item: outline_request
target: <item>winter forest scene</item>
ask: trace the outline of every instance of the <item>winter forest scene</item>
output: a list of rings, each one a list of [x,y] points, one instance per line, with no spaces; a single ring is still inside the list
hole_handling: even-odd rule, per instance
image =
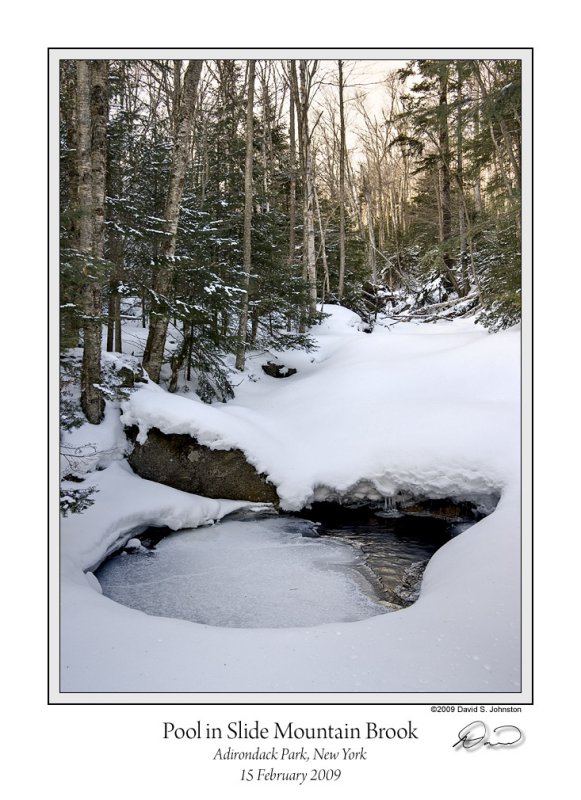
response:
[[[61,693],[370,693],[521,693],[521,241],[522,61],[515,59],[373,61],[357,59],[68,59],[58,60],[60,305],[59,314],[60,395],[59,684]]]

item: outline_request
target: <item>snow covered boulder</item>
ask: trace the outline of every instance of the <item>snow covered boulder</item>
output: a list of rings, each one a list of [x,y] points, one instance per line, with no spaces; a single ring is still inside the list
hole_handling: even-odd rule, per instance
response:
[[[155,428],[148,430],[147,438],[143,444],[137,442],[129,458],[130,465],[140,477],[167,485],[180,490],[214,499],[226,499],[278,504],[279,500],[275,487],[248,462],[240,449],[218,450],[201,445],[191,435],[165,434]],[[128,437],[135,439],[137,435],[136,428],[129,428]]]
[[[136,383],[142,383],[146,382],[141,365],[135,366],[136,367],[124,365],[117,370],[117,374],[121,382],[121,387],[126,388],[134,388]]]
[[[270,361],[262,365],[262,370],[271,377],[278,378],[284,378],[289,377],[297,373],[297,369],[287,367],[281,364],[277,364]]]
[[[125,546],[125,551],[132,553],[136,552],[142,549],[142,544],[139,538],[131,538]]]

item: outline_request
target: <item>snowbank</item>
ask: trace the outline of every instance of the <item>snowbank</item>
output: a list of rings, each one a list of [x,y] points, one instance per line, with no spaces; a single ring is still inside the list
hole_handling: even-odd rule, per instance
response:
[[[490,336],[469,322],[432,326],[400,325],[391,329],[377,327],[371,336],[357,331],[358,316],[343,308],[325,307],[333,315],[315,330],[320,347],[315,356],[304,353],[284,354],[285,365],[297,368],[298,374],[283,380],[265,377],[257,382],[248,381],[238,388],[236,399],[226,405],[207,406],[164,391],[154,383],[133,394],[125,405],[122,422],[138,426],[141,443],[153,426],[165,433],[190,434],[212,449],[242,449],[250,463],[277,487],[283,509],[296,510],[331,493],[346,495],[392,496],[401,491],[435,497],[498,493],[519,468],[519,336],[512,332]]]
[[[85,481],[95,489],[94,504],[81,514],[72,514],[63,519],[61,527],[61,546],[63,555],[83,571],[93,570],[110,554],[128,542],[131,536],[149,527],[167,527],[173,530],[209,525],[238,509],[249,507],[259,508],[259,505],[241,501],[215,500],[185,493],[135,476],[125,462],[114,462],[105,470],[93,473]]]
[[[151,616],[116,604],[96,591],[95,581],[83,576],[137,526],[155,524],[178,528],[206,524],[242,504],[198,498],[138,479],[119,463],[89,477],[100,490],[91,509],[65,519],[63,538],[61,657],[63,691],[186,692],[518,692],[520,688],[520,340],[517,331],[489,335],[466,320],[428,325],[399,324],[366,334],[358,330],[358,318],[343,308],[326,308],[332,316],[314,330],[320,347],[314,355],[301,352],[284,353],[283,362],[299,372],[283,380],[263,376],[242,383],[230,404],[209,406],[167,393],[151,383],[131,395],[123,410],[122,423],[138,425],[142,439],[153,426],[167,433],[192,433],[204,445],[216,448],[240,447],[250,462],[276,485],[284,507],[294,509],[328,493],[347,495],[362,491],[390,497],[402,491],[434,497],[476,497],[496,492],[503,495],[495,512],[436,552],[426,571],[419,601],[408,609],[355,622],[282,629],[228,629]]]

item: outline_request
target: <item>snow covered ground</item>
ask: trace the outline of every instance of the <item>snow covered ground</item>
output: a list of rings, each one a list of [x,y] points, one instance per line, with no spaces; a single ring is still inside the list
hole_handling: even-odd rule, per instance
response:
[[[142,440],[152,426],[168,433],[193,433],[201,443],[217,449],[236,447],[277,486],[283,508],[296,509],[325,497],[392,497],[399,492],[436,498],[450,496],[485,502],[493,494],[502,497],[494,513],[444,546],[430,561],[418,603],[404,610],[356,621],[287,628],[224,628],[153,616],[120,605],[102,595],[91,570],[142,526],[157,525],[178,529],[210,524],[245,503],[202,499],[137,478],[122,459],[125,443],[111,444],[120,429],[113,409],[106,424],[108,460],[86,480],[98,489],[93,506],[81,514],[71,514],[63,520],[61,547],[61,692],[516,692],[520,691],[520,336],[517,330],[490,335],[467,319],[428,325],[399,323],[362,333],[357,316],[342,308],[326,307],[331,316],[313,330],[319,346],[315,353],[294,352],[278,354],[280,362],[299,371],[287,379],[268,378],[259,367],[266,357],[248,362],[247,375],[231,403],[207,406],[190,396],[169,395],[154,384],[146,384],[125,401],[122,422],[138,425]],[[86,426],[73,433],[77,444],[90,434],[100,436],[97,428]]]

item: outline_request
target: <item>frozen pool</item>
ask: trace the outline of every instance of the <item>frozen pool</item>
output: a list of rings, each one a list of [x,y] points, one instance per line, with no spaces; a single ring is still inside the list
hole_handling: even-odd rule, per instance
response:
[[[106,561],[96,573],[105,595],[118,602],[152,615],[180,618],[213,626],[270,628],[308,626],[325,623],[356,621],[388,611],[365,572],[365,555],[349,544],[313,536],[313,524],[303,519],[277,517],[252,521],[226,521],[211,527],[185,530],[163,538],[152,551],[141,548],[138,552],[120,554]]]

